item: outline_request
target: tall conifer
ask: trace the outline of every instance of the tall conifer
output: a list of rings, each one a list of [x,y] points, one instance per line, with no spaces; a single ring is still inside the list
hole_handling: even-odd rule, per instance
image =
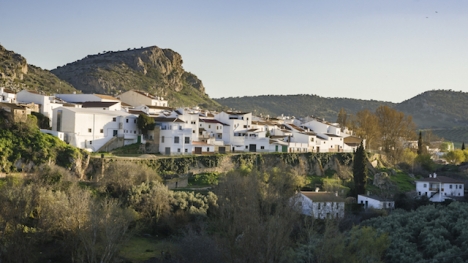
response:
[[[418,147],[417,154],[420,155],[423,153],[422,137],[422,133],[420,130],[419,134],[418,143]]]
[[[356,193],[357,195],[362,194],[360,195],[365,194],[365,190],[367,179],[367,172],[368,174],[367,165],[367,157],[362,141],[359,147],[358,145],[358,147],[354,155],[353,168],[353,175]]]

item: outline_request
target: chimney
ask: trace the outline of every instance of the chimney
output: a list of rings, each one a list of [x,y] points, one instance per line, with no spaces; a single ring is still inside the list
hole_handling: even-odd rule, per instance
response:
[[[432,174],[429,174],[429,178],[432,178]]]
[[[437,174],[435,172],[433,175],[433,178],[436,178],[437,176]]]

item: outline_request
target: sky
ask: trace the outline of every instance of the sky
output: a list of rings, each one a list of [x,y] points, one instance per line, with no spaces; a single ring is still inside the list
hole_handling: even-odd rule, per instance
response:
[[[25,57],[29,63],[49,70],[99,52],[123,50],[129,48],[153,46],[172,49],[182,55],[184,69],[193,73],[202,80],[208,94],[211,98],[265,95],[313,94],[325,97],[340,97],[401,102],[428,90],[445,89],[468,92],[468,0],[419,1],[403,0],[308,0],[304,1],[250,0],[174,0],[170,1],[148,0],[127,1],[123,0],[43,0],[0,0],[0,45]]]

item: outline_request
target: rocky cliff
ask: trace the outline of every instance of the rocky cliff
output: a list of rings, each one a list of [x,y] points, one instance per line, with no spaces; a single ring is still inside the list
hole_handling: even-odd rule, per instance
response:
[[[32,65],[28,64],[26,59],[19,54],[8,50],[0,45],[0,86],[8,87],[13,90],[19,91],[22,89],[34,90],[45,94],[62,93],[70,93],[77,90],[68,83],[59,79],[53,74],[48,71]]]
[[[51,71],[60,78],[69,82],[84,93],[101,93],[113,95],[132,89],[136,89],[143,90],[162,97],[168,98],[171,106],[190,106],[199,105],[207,107],[218,107],[219,104],[211,100],[205,92],[205,89],[201,81],[193,74],[185,71],[182,66],[183,61],[181,55],[174,51],[169,49],[162,49],[155,46],[137,49],[130,49],[123,51],[109,51],[93,55],[89,55],[82,59],[55,69]]]

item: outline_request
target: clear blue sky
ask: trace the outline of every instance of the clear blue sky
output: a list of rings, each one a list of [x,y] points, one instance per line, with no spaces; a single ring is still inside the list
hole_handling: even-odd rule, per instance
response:
[[[203,82],[209,95],[214,98],[236,96],[274,94],[314,94],[326,97],[345,97],[399,102],[431,89],[448,89],[468,91],[468,1],[353,0],[263,1],[184,0],[164,1],[93,0],[67,1],[0,0],[0,44],[24,56],[30,63],[48,70],[99,52],[154,45],[172,49],[182,55],[185,69],[197,75]]]

